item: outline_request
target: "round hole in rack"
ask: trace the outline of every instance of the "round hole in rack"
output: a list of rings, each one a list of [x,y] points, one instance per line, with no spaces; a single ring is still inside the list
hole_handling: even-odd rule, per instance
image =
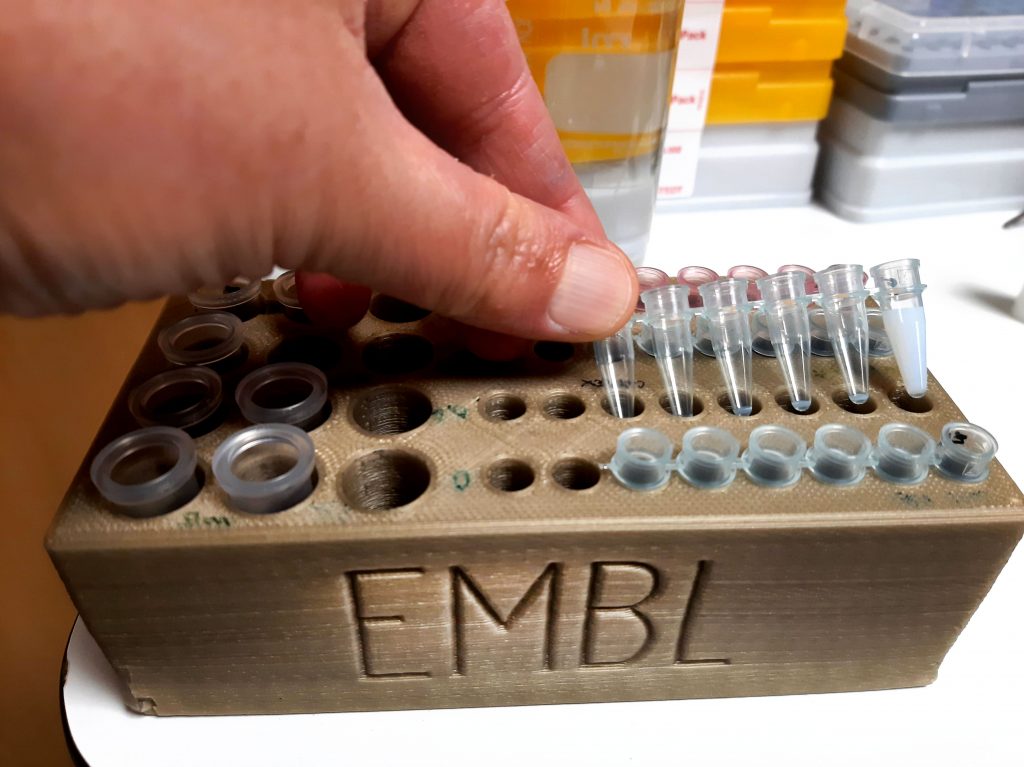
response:
[[[399,450],[379,450],[355,459],[341,474],[341,492],[348,503],[356,509],[364,511],[384,511],[399,508],[415,501],[429,488],[432,474],[427,463],[417,455]]]
[[[418,306],[384,294],[377,294],[372,300],[370,306],[370,313],[375,317],[384,321],[400,324],[418,321],[430,315],[431,311]]]
[[[701,414],[704,409],[704,402],[698,397],[694,395],[692,403],[692,415],[688,417],[695,417]],[[668,414],[673,415],[671,405],[668,394],[667,393],[660,396],[659,403],[662,409]]]
[[[858,415],[868,415],[874,413],[877,409],[877,403],[871,395],[864,403],[853,403],[846,392],[847,391],[841,390],[834,393],[832,398],[835,404],[847,412]]]
[[[487,471],[487,478],[489,483],[493,488],[505,492],[516,492],[524,490],[533,484],[535,477],[533,468],[524,461],[516,459],[502,459],[491,465]]]
[[[889,398],[900,409],[913,414],[922,414],[930,412],[933,408],[933,403],[930,397],[926,395],[919,398],[913,398],[907,393],[905,389],[899,388],[890,393]]]
[[[586,405],[580,397],[569,393],[557,393],[548,397],[543,406],[543,413],[550,418],[560,420],[570,420],[580,416],[586,411]]]
[[[794,408],[788,391],[784,391],[779,393],[775,396],[775,400],[779,407],[791,414],[803,416],[811,415],[820,411],[820,402],[812,395],[809,407],[805,410],[801,411]]]
[[[569,458],[557,462],[552,468],[551,476],[558,485],[569,490],[577,491],[591,488],[599,483],[601,476],[601,471],[597,464],[588,460],[577,458]]]
[[[403,386],[382,386],[361,394],[355,399],[351,412],[352,419],[360,428],[369,433],[379,435],[390,435],[410,432],[428,421],[433,411],[433,406],[429,398],[419,390]]]
[[[342,352],[340,348],[334,341],[320,336],[310,335],[300,335],[287,338],[279,343],[268,355],[268,361],[272,363],[283,362],[299,362],[311,365],[325,372],[329,371],[339,363],[342,357]]]
[[[534,353],[541,359],[548,362],[567,362],[575,355],[575,348],[573,344],[564,342],[544,341],[539,341],[534,346]]]
[[[718,397],[717,402],[721,408],[730,414],[734,414],[731,402],[727,393],[723,393]],[[759,398],[753,396],[751,399],[752,410],[746,417],[756,415],[762,411],[762,404]]]
[[[490,421],[509,421],[518,419],[526,413],[527,407],[525,400],[517,395],[503,392],[495,394],[482,401],[480,406],[481,414]]]
[[[639,396],[634,396],[634,414],[629,418],[636,418],[644,413],[645,407],[643,400]],[[605,413],[614,417],[608,397],[603,397],[601,401],[601,406]],[[630,420],[628,419],[620,419],[623,420]]]
[[[430,364],[433,358],[433,346],[426,338],[414,334],[396,333],[373,338],[363,349],[363,360],[367,368],[376,373],[386,375],[401,375],[419,370]]]

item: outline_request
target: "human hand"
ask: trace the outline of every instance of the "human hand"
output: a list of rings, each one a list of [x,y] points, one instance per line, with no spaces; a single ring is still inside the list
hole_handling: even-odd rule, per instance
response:
[[[0,0],[7,12],[0,15],[0,309],[28,315],[99,307],[267,273],[274,264],[340,278],[306,276],[300,286],[313,314],[330,315],[335,299],[365,294],[366,285],[481,328],[524,337],[577,340],[604,336],[625,322],[635,305],[636,281],[628,260],[608,242],[566,159],[524,61],[504,5],[500,0],[216,0],[100,0],[75,5],[48,0]]]

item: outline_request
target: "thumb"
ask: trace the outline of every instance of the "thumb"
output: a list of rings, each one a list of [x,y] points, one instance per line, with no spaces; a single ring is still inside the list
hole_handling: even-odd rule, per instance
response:
[[[446,316],[489,330],[537,339],[587,340],[609,335],[625,323],[635,307],[637,291],[635,271],[627,257],[610,242],[596,239],[568,216],[513,193],[489,177],[475,172],[443,151],[416,130],[391,107],[361,125],[373,124],[373,140],[351,136],[346,146],[360,147],[359,155],[346,157],[344,172],[327,174],[346,186],[328,194],[341,208],[324,214],[331,220],[326,247],[317,248],[303,268],[332,273],[341,279],[367,285]]]

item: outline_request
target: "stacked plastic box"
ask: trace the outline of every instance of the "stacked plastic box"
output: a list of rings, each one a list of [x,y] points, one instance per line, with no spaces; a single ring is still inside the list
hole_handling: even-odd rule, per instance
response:
[[[1024,0],[849,0],[846,51],[835,70],[836,96],[821,133],[822,155],[817,186],[822,202],[844,218],[860,221],[878,221],[917,216],[1024,206]]]
[[[803,204],[809,200],[818,147],[815,137],[818,122],[826,115],[832,89],[830,74],[833,61],[841,54],[846,26],[843,0],[725,0],[707,107],[706,121],[700,141],[696,177],[691,190],[682,182],[674,184],[671,161],[664,164],[659,193],[660,209],[702,209]],[[673,125],[689,128],[684,119],[672,120],[703,98],[685,72],[692,64],[685,45],[691,8],[687,6],[666,143],[666,158],[685,149],[675,145],[681,142],[672,132]]]

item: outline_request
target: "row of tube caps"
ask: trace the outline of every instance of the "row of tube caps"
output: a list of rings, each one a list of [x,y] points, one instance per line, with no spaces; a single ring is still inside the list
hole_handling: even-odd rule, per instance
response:
[[[868,378],[872,336],[869,323],[867,277],[861,265],[843,263],[815,272],[804,266],[788,265],[772,276],[753,266],[734,267],[726,279],[703,267],[684,267],[674,284],[661,270],[640,267],[641,301],[633,321],[613,336],[594,343],[595,359],[614,415],[625,419],[634,415],[635,357],[633,324],[640,323],[636,343],[657,361],[674,415],[693,416],[693,353],[695,348],[717,358],[733,414],[744,416],[752,413],[752,353],[755,346],[751,326],[763,328],[780,366],[794,410],[803,412],[811,406],[810,360],[813,348],[812,310],[822,312],[832,353],[841,371],[847,394],[853,404],[861,404],[869,398]],[[911,397],[924,397],[927,387],[926,332],[918,259],[897,259],[871,268],[884,329],[906,390]]]
[[[630,428],[620,434],[612,460],[606,467],[621,484],[632,490],[646,491],[659,489],[669,482],[673,469],[688,483],[703,490],[728,486],[741,470],[757,485],[775,488],[789,487],[800,480],[805,469],[820,482],[842,486],[860,483],[870,468],[883,481],[904,485],[923,483],[933,467],[948,478],[969,484],[985,481],[998,445],[986,430],[968,423],[952,422],[942,428],[939,444],[924,430],[901,422],[883,425],[874,446],[861,430],[842,424],[824,424],[816,432],[810,448],[798,433],[775,424],[756,427],[750,434],[747,448],[741,455],[739,441],[727,431],[714,427],[695,427],[684,433],[681,451],[673,461],[673,445],[668,435],[651,428]]]

